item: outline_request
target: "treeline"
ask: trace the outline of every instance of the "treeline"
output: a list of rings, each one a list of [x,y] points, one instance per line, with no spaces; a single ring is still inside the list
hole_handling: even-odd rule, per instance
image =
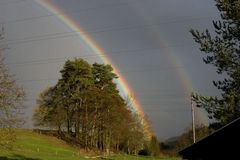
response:
[[[180,135],[181,136],[171,138],[165,141],[160,143],[160,146],[162,153],[170,155],[178,155],[178,152],[189,146],[193,144],[193,133],[192,129],[186,129],[186,131]],[[202,139],[208,136],[212,133],[214,132],[214,130],[210,128],[208,127],[210,126],[201,125],[197,125],[195,129],[195,134],[196,142],[197,142]]]
[[[61,71],[61,77],[58,81],[57,84],[43,91],[37,100],[37,108],[33,116],[34,125],[43,128],[57,130],[58,134],[64,139],[81,147],[87,150],[95,150],[107,152],[112,151],[124,151],[128,153],[136,153],[143,148],[144,141],[145,139],[140,119],[133,113],[127,103],[120,95],[116,83],[113,82],[117,77],[110,65],[99,64],[95,63],[92,65],[82,59],[76,59],[67,61]]]

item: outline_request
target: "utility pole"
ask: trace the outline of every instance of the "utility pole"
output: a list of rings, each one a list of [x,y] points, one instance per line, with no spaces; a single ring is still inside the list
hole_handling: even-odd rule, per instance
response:
[[[192,119],[192,127],[193,139],[193,143],[197,142],[196,141],[195,134],[195,115],[193,102],[193,98],[191,95],[191,105]]]

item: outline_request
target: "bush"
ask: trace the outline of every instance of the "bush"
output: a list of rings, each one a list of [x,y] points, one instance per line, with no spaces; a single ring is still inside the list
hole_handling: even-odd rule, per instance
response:
[[[150,153],[148,149],[143,149],[139,151],[138,154],[139,155],[146,156],[150,156]]]

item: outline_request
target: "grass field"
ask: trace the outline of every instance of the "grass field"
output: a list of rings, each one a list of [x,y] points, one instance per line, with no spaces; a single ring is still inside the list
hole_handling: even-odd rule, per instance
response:
[[[84,156],[82,152],[81,154],[78,149],[67,144],[65,142],[58,139],[54,137],[43,135],[33,132],[29,130],[18,130],[17,132],[18,138],[14,145],[14,147],[12,151],[8,151],[0,150],[0,160],[76,160],[95,159],[128,160],[181,160],[178,158],[163,158],[145,157],[125,155],[117,155],[106,157],[98,156],[100,157],[92,157]]]

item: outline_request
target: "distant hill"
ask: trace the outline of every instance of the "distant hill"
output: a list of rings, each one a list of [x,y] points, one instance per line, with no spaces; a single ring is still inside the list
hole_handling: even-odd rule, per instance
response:
[[[179,138],[179,136],[175,136],[177,137],[172,137],[168,139],[163,142],[160,143],[160,147],[162,152],[169,155],[177,155],[177,150],[176,146],[178,142]]]
[[[167,143],[172,143],[176,142],[179,138],[179,136],[174,136],[176,137],[171,137],[163,142],[166,143],[169,144]]]

